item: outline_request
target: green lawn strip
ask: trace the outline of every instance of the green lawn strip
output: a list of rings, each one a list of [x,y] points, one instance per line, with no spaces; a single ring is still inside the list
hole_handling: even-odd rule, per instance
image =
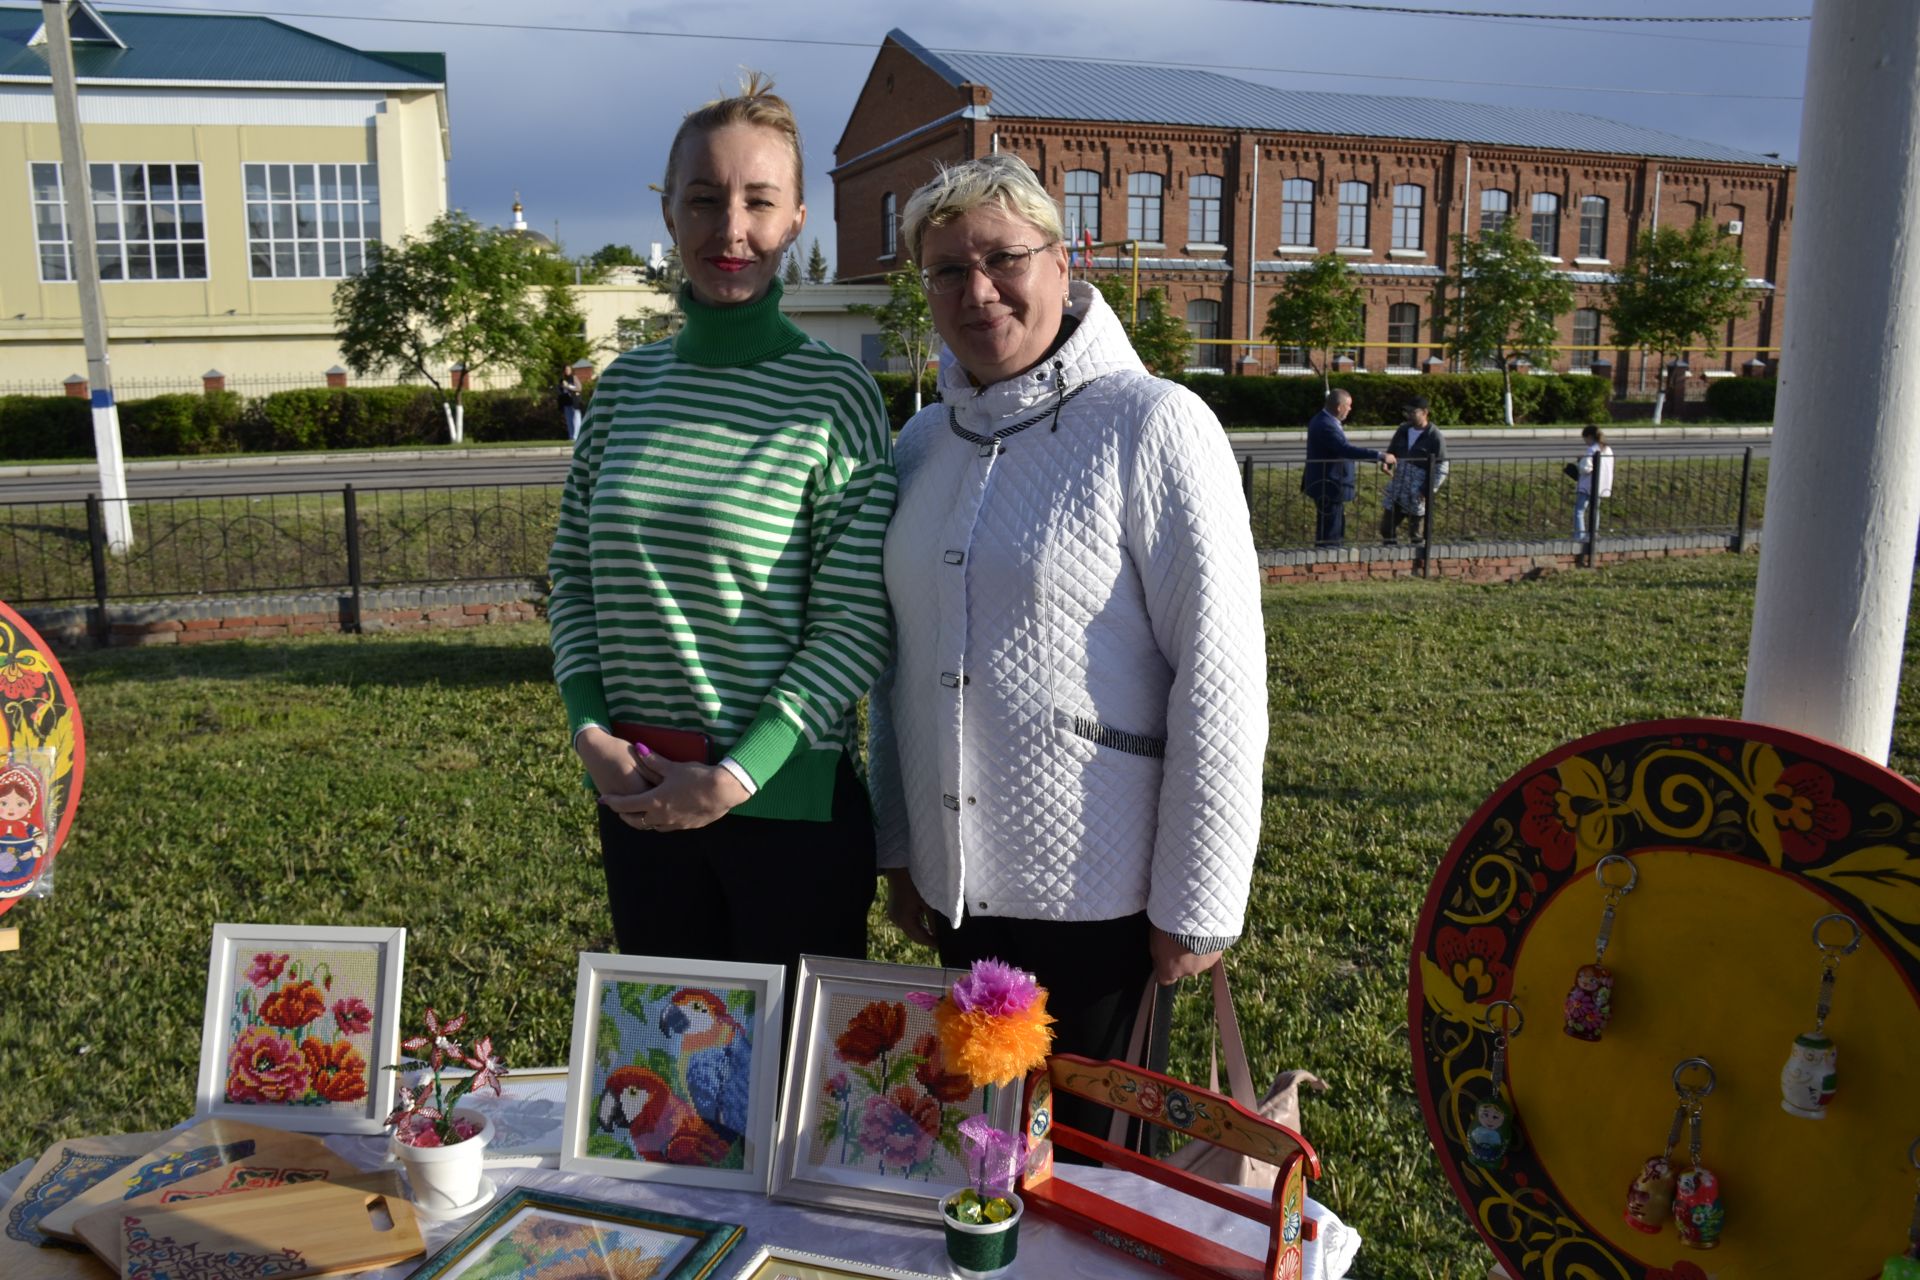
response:
[[[612,948],[589,806],[570,761],[541,625],[422,635],[343,637],[79,653],[68,659],[91,747],[84,799],[51,901],[26,903],[4,921],[23,926],[23,951],[0,960],[9,985],[0,1020],[0,1166],[30,1156],[57,1138],[167,1125],[191,1113],[210,930],[216,921],[408,925],[404,1020],[467,1008],[519,1066],[562,1062],[568,1054],[576,951]],[[1326,1161],[1315,1194],[1366,1236],[1359,1276],[1483,1276],[1487,1259],[1438,1173],[1412,1091],[1406,1024],[1407,947],[1428,880],[1456,830],[1493,788],[1532,758],[1573,737],[1634,719],[1739,712],[1755,558],[1715,557],[1564,574],[1510,587],[1415,581],[1282,588],[1268,593],[1271,746],[1264,828],[1246,936],[1233,952],[1234,975],[1258,1086],[1282,1067],[1310,1067],[1334,1086],[1304,1103],[1304,1127]],[[1205,1080],[1204,1001],[1191,991],[1179,1003],[1173,1069],[1184,1078]],[[875,904],[874,956],[928,960],[882,920]],[[1920,734],[1901,726],[1894,766],[1912,772]]]

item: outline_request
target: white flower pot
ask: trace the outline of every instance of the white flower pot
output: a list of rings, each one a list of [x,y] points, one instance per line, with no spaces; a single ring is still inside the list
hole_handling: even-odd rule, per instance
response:
[[[390,1135],[390,1149],[406,1170],[413,1202],[427,1212],[444,1215],[472,1204],[480,1196],[485,1149],[491,1136],[491,1125],[484,1113],[456,1107],[455,1116],[478,1122],[480,1130],[465,1140],[449,1146],[421,1147],[409,1145]]]

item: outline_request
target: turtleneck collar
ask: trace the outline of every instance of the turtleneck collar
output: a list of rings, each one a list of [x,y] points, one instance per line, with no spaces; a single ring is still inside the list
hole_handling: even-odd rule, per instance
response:
[[[776,277],[764,297],[748,303],[715,307],[696,300],[689,286],[682,284],[677,301],[687,320],[674,341],[675,355],[691,364],[719,367],[748,365],[792,352],[807,340],[806,335],[780,312],[783,284]]]

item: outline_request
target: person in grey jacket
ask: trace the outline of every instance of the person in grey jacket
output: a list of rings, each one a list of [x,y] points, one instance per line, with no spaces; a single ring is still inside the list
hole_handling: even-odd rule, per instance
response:
[[[947,168],[907,202],[903,230],[949,356],[940,378],[941,402],[913,416],[895,447],[902,492],[885,545],[885,572],[896,623],[896,661],[871,698],[871,781],[892,919],[953,967],[990,955],[1033,971],[1050,990],[1059,1051],[1123,1058],[1135,1010],[1150,978],[1164,985],[1208,969],[1240,934],[1258,838],[1267,719],[1259,573],[1237,470],[1219,421],[1191,391],[1148,374],[1098,290],[1070,280],[1057,207],[1024,162],[1004,153]]]

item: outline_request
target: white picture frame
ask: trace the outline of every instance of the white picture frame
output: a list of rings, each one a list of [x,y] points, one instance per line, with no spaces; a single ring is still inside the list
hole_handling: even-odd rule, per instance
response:
[[[937,1221],[939,1201],[968,1182],[956,1129],[960,1119],[982,1111],[982,1091],[941,1070],[919,1071],[936,1064],[917,1052],[934,1029],[933,1015],[905,998],[914,991],[940,997],[964,971],[803,955],[799,962],[793,1026],[789,1043],[771,1196],[776,1199],[925,1223]],[[896,1088],[906,1088],[916,1117],[933,1108],[931,1138],[904,1146],[897,1140],[904,1127],[876,1124],[869,1113],[879,1095],[882,1109]],[[992,1124],[1004,1130],[1021,1131],[1021,1084],[992,1089],[987,1107]],[[900,1031],[867,1023],[866,1030],[879,1033],[863,1046],[842,1038],[854,1032],[853,1018],[875,1005],[898,1012]],[[916,1064],[898,1084],[877,1096],[871,1082],[900,1074],[905,1054]],[[871,1058],[866,1054],[891,1035],[885,1051]]]
[[[765,1194],[772,1170],[785,993],[784,966],[584,952],[579,957],[560,1168],[565,1171]]]
[[[400,1000],[406,930],[400,927],[353,927],[218,923],[211,938],[196,1105],[198,1119],[228,1118],[293,1131],[321,1134],[379,1134],[394,1104],[396,1072],[384,1069],[398,1059]]]
[[[778,1245],[762,1245],[733,1276],[732,1280],[820,1280],[946,1280],[947,1277],[885,1265],[829,1256]]]

